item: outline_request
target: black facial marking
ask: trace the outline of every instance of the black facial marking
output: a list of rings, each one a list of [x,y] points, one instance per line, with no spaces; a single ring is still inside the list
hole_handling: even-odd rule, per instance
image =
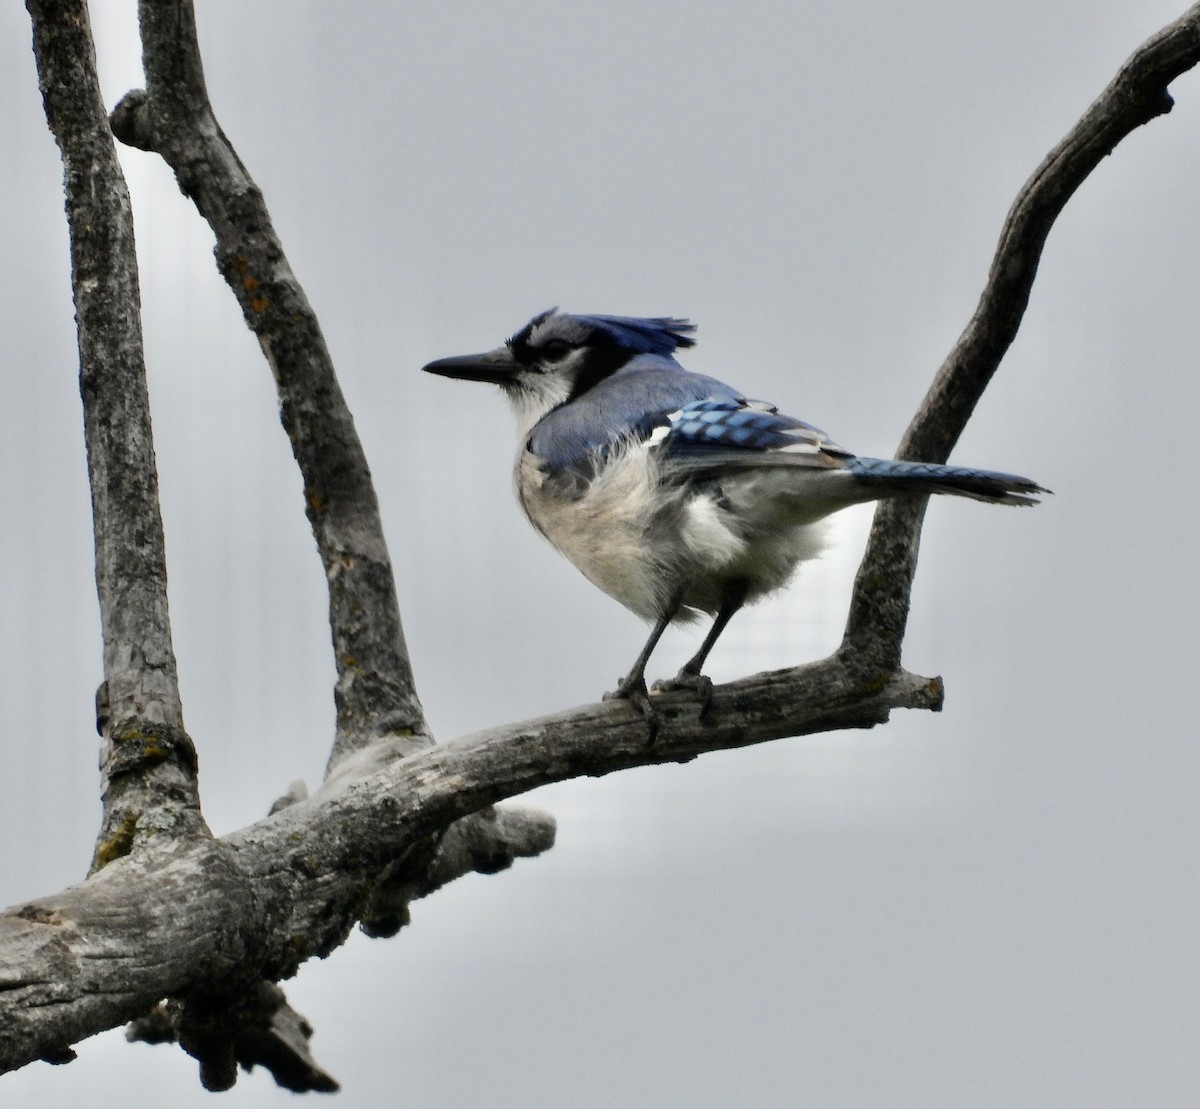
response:
[[[530,338],[534,329],[557,311],[554,307],[533,318],[509,339],[506,344],[516,360],[523,365],[532,366],[538,361],[539,351],[530,344]]]
[[[566,404],[575,400],[606,379],[619,369],[633,356],[633,352],[620,348],[613,344],[586,347],[583,362],[574,379]]]

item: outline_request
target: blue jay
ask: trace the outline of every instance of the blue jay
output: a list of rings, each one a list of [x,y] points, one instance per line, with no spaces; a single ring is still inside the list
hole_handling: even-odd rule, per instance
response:
[[[846,506],[896,496],[947,493],[1000,504],[1031,505],[1044,488],[1022,476],[959,467],[858,457],[837,445],[822,431],[711,377],[688,371],[673,356],[693,344],[694,325],[683,319],[564,314],[553,308],[534,317],[502,346],[487,353],[440,359],[423,367],[432,374],[499,385],[515,408],[520,432],[514,485],[529,522],[596,585],[653,626],[649,639],[616,692],[606,696],[629,699],[647,718],[653,739],[657,724],[645,681],[646,663],[668,624],[710,614],[714,622],[699,649],[673,680],[655,683],[655,690],[689,688],[702,695],[701,716],[708,709],[712,687],[701,668],[734,613],[784,586],[800,563],[820,554],[826,542],[825,518]]]

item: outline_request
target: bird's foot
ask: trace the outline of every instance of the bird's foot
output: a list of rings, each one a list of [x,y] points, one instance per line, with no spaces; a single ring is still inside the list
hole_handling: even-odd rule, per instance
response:
[[[673,679],[661,679],[655,682],[652,688],[656,692],[669,692],[681,690],[690,690],[700,697],[699,719],[704,720],[710,710],[713,696],[713,683],[707,676],[688,670],[685,666]]]
[[[619,680],[617,689],[603,694],[602,701],[627,700],[642,716],[646,722],[649,733],[647,741],[648,746],[654,743],[658,733],[658,717],[657,710],[651,702],[648,690],[644,678],[635,678],[627,677]]]

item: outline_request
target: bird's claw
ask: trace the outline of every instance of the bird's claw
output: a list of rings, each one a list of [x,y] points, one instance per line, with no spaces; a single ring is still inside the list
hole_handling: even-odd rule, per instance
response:
[[[713,683],[707,676],[683,669],[673,679],[661,679],[655,682],[652,688],[654,692],[671,692],[681,690],[688,690],[697,694],[701,701],[697,719],[704,720],[711,707],[713,695]]]
[[[623,678],[618,680],[618,686],[616,690],[603,694],[602,701],[626,700],[640,713],[646,722],[649,733],[646,746],[653,744],[657,737],[659,720],[656,708],[651,702],[648,689],[644,680],[633,680]]]

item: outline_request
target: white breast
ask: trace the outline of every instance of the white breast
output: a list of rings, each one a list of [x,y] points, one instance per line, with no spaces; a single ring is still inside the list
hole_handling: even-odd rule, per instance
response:
[[[775,471],[751,472],[722,479],[720,492],[662,484],[652,448],[636,442],[609,458],[594,479],[577,487],[548,477],[539,460],[526,449],[518,454],[514,475],[518,498],[532,524],[594,584],[647,621],[659,618],[682,588],[684,609],[678,615],[682,621],[695,617],[697,610],[715,614],[732,579],[747,583],[747,601],[755,600],[785,585],[799,562],[816,557],[825,546],[826,533],[821,510],[797,513],[782,492],[796,480]]]
[[[610,463],[577,497],[548,480],[537,458],[525,449],[518,455],[514,477],[520,502],[532,524],[592,582],[635,613],[650,621],[657,618],[670,593],[668,568],[648,540],[646,524],[652,513],[651,491],[657,484],[652,472],[652,464],[644,448],[622,452],[618,460]]]

